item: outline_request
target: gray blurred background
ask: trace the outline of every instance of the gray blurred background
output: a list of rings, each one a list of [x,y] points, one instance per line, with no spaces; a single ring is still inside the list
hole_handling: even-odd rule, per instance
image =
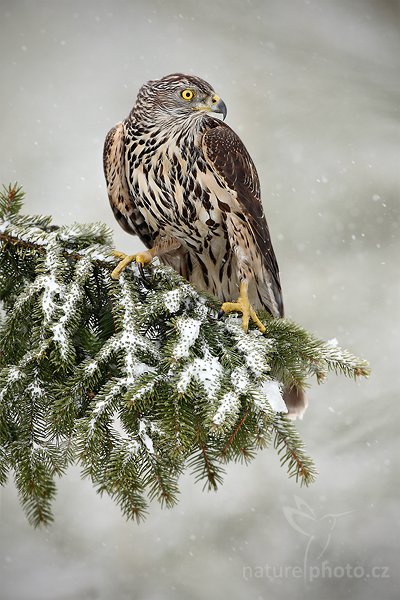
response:
[[[98,497],[88,482],[82,482],[75,468],[59,484],[54,525],[47,530],[31,530],[20,510],[12,481],[1,493],[0,526],[0,600],[132,600],[228,598],[253,600],[299,598],[357,599],[399,598],[399,449],[397,438],[399,411],[399,294],[400,74],[399,3],[395,0],[289,0],[61,1],[0,1],[0,51],[1,111],[0,182],[18,181],[26,189],[26,212],[51,213],[56,223],[103,220],[113,228],[118,248],[129,252],[139,248],[138,242],[117,228],[108,205],[102,171],[102,146],[106,131],[129,112],[141,83],[177,71],[197,74],[210,81],[228,105],[228,122],[241,136],[258,166],[266,211],[280,266],[288,315],[326,340],[337,336],[339,343],[372,362],[372,379],[358,383],[333,377],[323,386],[310,389],[310,409],[298,427],[320,472],[317,482],[307,490],[288,479],[272,449],[262,452],[250,466],[230,465],[219,493],[203,493],[188,475],[182,479],[181,503],[170,512],[152,504],[147,522],[139,526],[125,521],[110,500]]]

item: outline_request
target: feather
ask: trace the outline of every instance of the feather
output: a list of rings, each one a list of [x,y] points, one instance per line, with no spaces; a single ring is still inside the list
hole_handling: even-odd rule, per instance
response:
[[[265,288],[260,295],[265,298],[265,308],[276,316],[283,316],[284,312],[278,265],[272,244],[268,227],[261,202],[260,186],[257,172],[253,162],[246,148],[241,140],[229,126],[214,119],[209,119],[214,125],[207,130],[203,136],[202,143],[204,154],[211,168],[215,170],[219,177],[228,188],[235,194],[247,226],[253,235],[258,251],[261,255],[267,281],[263,281],[258,277],[258,284]],[[277,310],[272,307],[271,303],[276,304]]]
[[[126,179],[125,164],[125,157],[126,149],[125,144],[123,123],[119,123],[109,131],[105,140],[103,155],[103,167],[107,185],[107,189],[110,205],[114,215],[119,224],[126,232],[134,235],[138,235],[141,240],[147,247],[151,246],[153,237],[130,192],[129,186]]]

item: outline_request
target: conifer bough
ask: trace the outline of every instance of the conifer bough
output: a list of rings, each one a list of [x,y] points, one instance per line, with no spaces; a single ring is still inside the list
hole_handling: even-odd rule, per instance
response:
[[[241,329],[241,319],[232,315],[218,321],[219,301],[197,291],[170,268],[153,263],[142,275],[135,266],[126,270],[116,282],[109,276],[115,265],[111,233],[103,223],[56,227],[50,217],[20,215],[23,197],[21,187],[11,185],[0,194],[0,298],[2,302],[0,368],[0,485],[12,471],[21,503],[34,526],[52,521],[51,503],[56,491],[55,480],[75,461],[101,494],[106,491],[120,506],[125,516],[139,520],[146,514],[148,500],[156,499],[169,508],[177,502],[179,477],[186,467],[210,490],[220,485],[227,461],[249,461],[258,450],[272,443],[289,475],[307,485],[315,479],[316,471],[293,424],[286,416],[280,385],[304,386],[309,375],[322,382],[329,371],[355,377],[368,375],[368,365],[333,343],[320,341],[291,321],[259,315],[268,324],[265,336],[253,328],[246,334]]]

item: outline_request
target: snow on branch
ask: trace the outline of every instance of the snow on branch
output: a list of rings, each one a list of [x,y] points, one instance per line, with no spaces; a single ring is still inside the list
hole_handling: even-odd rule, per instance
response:
[[[117,282],[109,277],[114,264],[111,234],[102,223],[56,227],[49,217],[20,215],[23,193],[17,186],[8,186],[0,195],[0,298],[2,303],[0,371],[0,484],[5,483],[8,472],[13,472],[23,507],[34,526],[52,520],[51,502],[55,494],[55,476],[62,474],[72,461],[81,465],[83,476],[89,477],[99,492],[109,493],[127,516],[139,520],[146,514],[148,501],[154,499],[170,507],[177,501],[179,476],[186,467],[211,490],[221,483],[225,462],[251,459],[257,452],[272,442],[289,475],[308,485],[317,473],[292,422],[285,416],[286,408],[281,395],[283,385],[303,386],[310,375],[322,382],[329,371],[355,377],[368,375],[368,365],[332,342],[322,342],[294,323],[261,315],[267,322],[267,334],[252,329],[246,334],[242,331],[240,318],[231,315],[218,321],[218,300],[199,293],[170,268],[154,264],[147,269],[144,280],[135,266],[126,270]]]

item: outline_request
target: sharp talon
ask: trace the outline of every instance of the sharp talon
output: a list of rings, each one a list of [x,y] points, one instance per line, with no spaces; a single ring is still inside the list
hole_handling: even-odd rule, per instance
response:
[[[253,309],[251,307],[250,310],[250,317],[255,324],[262,333],[264,333],[266,332],[266,328],[265,326],[260,320]]]
[[[235,302],[224,302],[221,307],[220,313],[238,312],[242,312],[242,328],[247,333],[249,324],[250,318],[262,333],[265,333],[266,328],[260,320],[249,302],[247,291],[247,282],[242,282],[240,286],[240,294],[238,300]]]
[[[111,275],[112,279],[118,279],[120,275],[125,269],[129,264],[135,261],[138,265],[141,276],[145,280],[143,265],[151,262],[156,253],[155,253],[154,249],[150,249],[150,250],[140,253],[132,255],[126,255],[126,254],[116,250],[112,250],[112,255],[117,258],[121,259],[119,263],[116,268],[112,271]]]
[[[142,262],[137,262],[137,264],[138,268],[142,283],[146,288],[149,288],[149,282],[148,278],[145,273],[144,267]]]

